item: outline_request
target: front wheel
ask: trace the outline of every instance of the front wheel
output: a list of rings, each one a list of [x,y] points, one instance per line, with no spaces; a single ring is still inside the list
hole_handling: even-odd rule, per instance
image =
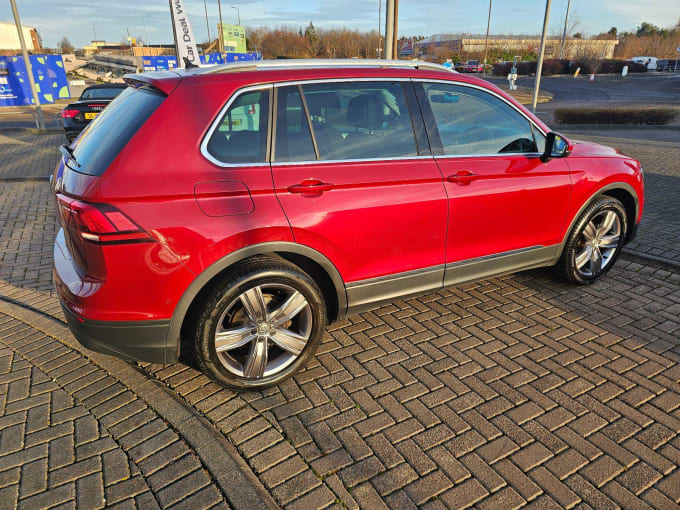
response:
[[[557,267],[570,282],[583,285],[594,283],[609,271],[618,257],[625,242],[627,221],[625,208],[618,199],[607,196],[602,196],[589,205],[579,218],[569,236],[562,255]]]
[[[278,384],[303,367],[316,351],[321,341],[326,315],[322,292],[313,280],[296,266],[280,258],[263,256],[247,260],[225,274],[224,278],[207,299],[197,322],[194,349],[199,366],[213,378],[224,385],[239,390],[259,390]]]

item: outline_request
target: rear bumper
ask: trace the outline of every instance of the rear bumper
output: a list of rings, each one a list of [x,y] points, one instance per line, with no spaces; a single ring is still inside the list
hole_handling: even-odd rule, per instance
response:
[[[126,322],[100,321],[85,319],[74,314],[62,303],[62,309],[73,334],[80,344],[91,350],[129,360],[163,364],[170,362],[166,358],[166,341],[170,320],[157,320]]]

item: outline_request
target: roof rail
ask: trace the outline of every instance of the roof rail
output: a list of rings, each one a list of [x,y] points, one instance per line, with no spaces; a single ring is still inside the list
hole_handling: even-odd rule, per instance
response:
[[[456,72],[451,68],[438,64],[425,61],[409,60],[366,59],[357,58],[353,59],[288,59],[266,60],[233,62],[211,66],[206,66],[194,71],[193,74],[203,74],[245,71],[265,69],[292,69],[315,68],[334,68],[343,67],[347,68],[364,67],[399,68],[427,69],[451,72]]]

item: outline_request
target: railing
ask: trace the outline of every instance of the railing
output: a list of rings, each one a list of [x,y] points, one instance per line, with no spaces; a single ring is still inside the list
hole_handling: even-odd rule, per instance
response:
[[[0,111],[0,115],[8,115],[25,114],[29,114],[33,116],[36,125],[36,129],[39,129],[39,124],[37,114],[35,111],[27,110],[14,110],[16,111],[11,111],[7,112],[3,111]]]

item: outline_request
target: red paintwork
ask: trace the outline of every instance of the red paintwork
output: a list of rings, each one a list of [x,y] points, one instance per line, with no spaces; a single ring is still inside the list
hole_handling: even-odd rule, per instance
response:
[[[432,70],[348,68],[253,71],[220,74],[168,73],[135,76],[169,95],[100,177],[85,176],[58,164],[54,177],[60,193],[88,202],[112,204],[151,236],[154,242],[86,247],[87,263],[76,263],[62,234],[55,243],[55,278],[60,295],[69,308],[84,318],[117,321],[170,318],[182,294],[196,277],[219,259],[243,247],[270,241],[298,242],[318,251],[333,263],[346,283],[524,247],[559,243],[579,207],[602,186],[612,182],[627,182],[639,192],[641,212],[643,191],[638,162],[604,147],[575,143],[571,156],[544,164],[537,159],[512,156],[483,159],[446,158],[357,163],[349,162],[222,168],[202,157],[199,146],[213,119],[235,90],[247,85],[293,80],[364,77],[419,77],[478,84],[516,102],[494,86],[472,76]],[[466,171],[480,175],[475,179],[460,177],[456,183],[445,178]],[[292,187],[299,184],[316,185],[311,191]],[[517,105],[547,131],[548,127]]]

